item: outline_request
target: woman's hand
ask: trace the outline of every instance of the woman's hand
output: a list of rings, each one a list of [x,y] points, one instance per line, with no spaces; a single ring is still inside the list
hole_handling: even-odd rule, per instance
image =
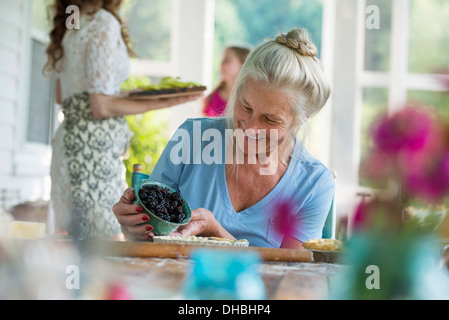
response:
[[[180,227],[174,232],[170,235],[177,235],[190,236],[194,235],[209,236],[215,236],[217,229],[218,222],[216,221],[214,216],[212,212],[206,209],[202,208],[198,208],[193,210],[191,220],[188,224]]]
[[[195,236],[214,237],[219,237],[231,239],[235,239],[232,235],[225,230],[215,218],[215,217],[211,211],[203,208],[198,208],[193,210],[191,220],[187,225],[179,227],[176,231],[169,235]]]
[[[133,203],[135,200],[135,194],[134,190],[129,188],[124,193],[118,203],[113,206],[112,210],[121,226],[122,231],[127,239],[136,241],[143,240],[149,240],[154,236],[152,232],[153,228],[150,224],[144,223],[150,220],[149,216],[143,212],[143,208]]]

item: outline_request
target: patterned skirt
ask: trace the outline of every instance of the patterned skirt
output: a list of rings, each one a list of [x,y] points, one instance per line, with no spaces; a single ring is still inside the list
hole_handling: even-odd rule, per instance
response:
[[[74,237],[79,239],[92,238],[106,238],[121,233],[120,226],[111,208],[120,198],[126,188],[125,171],[122,156],[126,151],[131,134],[126,120],[122,117],[103,119],[98,120],[93,118],[87,93],[74,95],[63,102],[64,121],[55,134],[52,144],[53,149],[51,169],[52,186],[51,191],[51,200],[56,222],[59,228],[65,230]]]

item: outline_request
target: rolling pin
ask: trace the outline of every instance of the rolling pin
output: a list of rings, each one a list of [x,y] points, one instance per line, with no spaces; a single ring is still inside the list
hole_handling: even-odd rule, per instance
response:
[[[150,258],[162,258],[185,259],[189,258],[191,252],[197,249],[220,250],[243,250],[256,251],[259,255],[261,260],[265,261],[288,262],[312,262],[312,253],[304,249],[282,249],[255,247],[246,247],[218,246],[182,244],[167,244],[147,242],[96,241],[85,245],[89,252],[96,254],[101,254],[106,256],[110,256]]]

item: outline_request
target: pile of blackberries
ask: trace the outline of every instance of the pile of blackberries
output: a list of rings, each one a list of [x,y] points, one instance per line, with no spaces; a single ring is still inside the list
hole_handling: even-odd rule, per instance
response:
[[[184,221],[186,217],[183,209],[185,204],[179,192],[172,192],[167,188],[154,185],[147,185],[142,186],[139,191],[139,197],[145,207],[158,217],[166,221],[177,223]]]

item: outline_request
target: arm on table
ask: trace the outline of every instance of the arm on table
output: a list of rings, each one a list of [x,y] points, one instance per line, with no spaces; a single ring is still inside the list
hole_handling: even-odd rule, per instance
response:
[[[281,248],[294,249],[303,249],[302,242],[290,236],[285,236],[282,242],[281,247]]]

